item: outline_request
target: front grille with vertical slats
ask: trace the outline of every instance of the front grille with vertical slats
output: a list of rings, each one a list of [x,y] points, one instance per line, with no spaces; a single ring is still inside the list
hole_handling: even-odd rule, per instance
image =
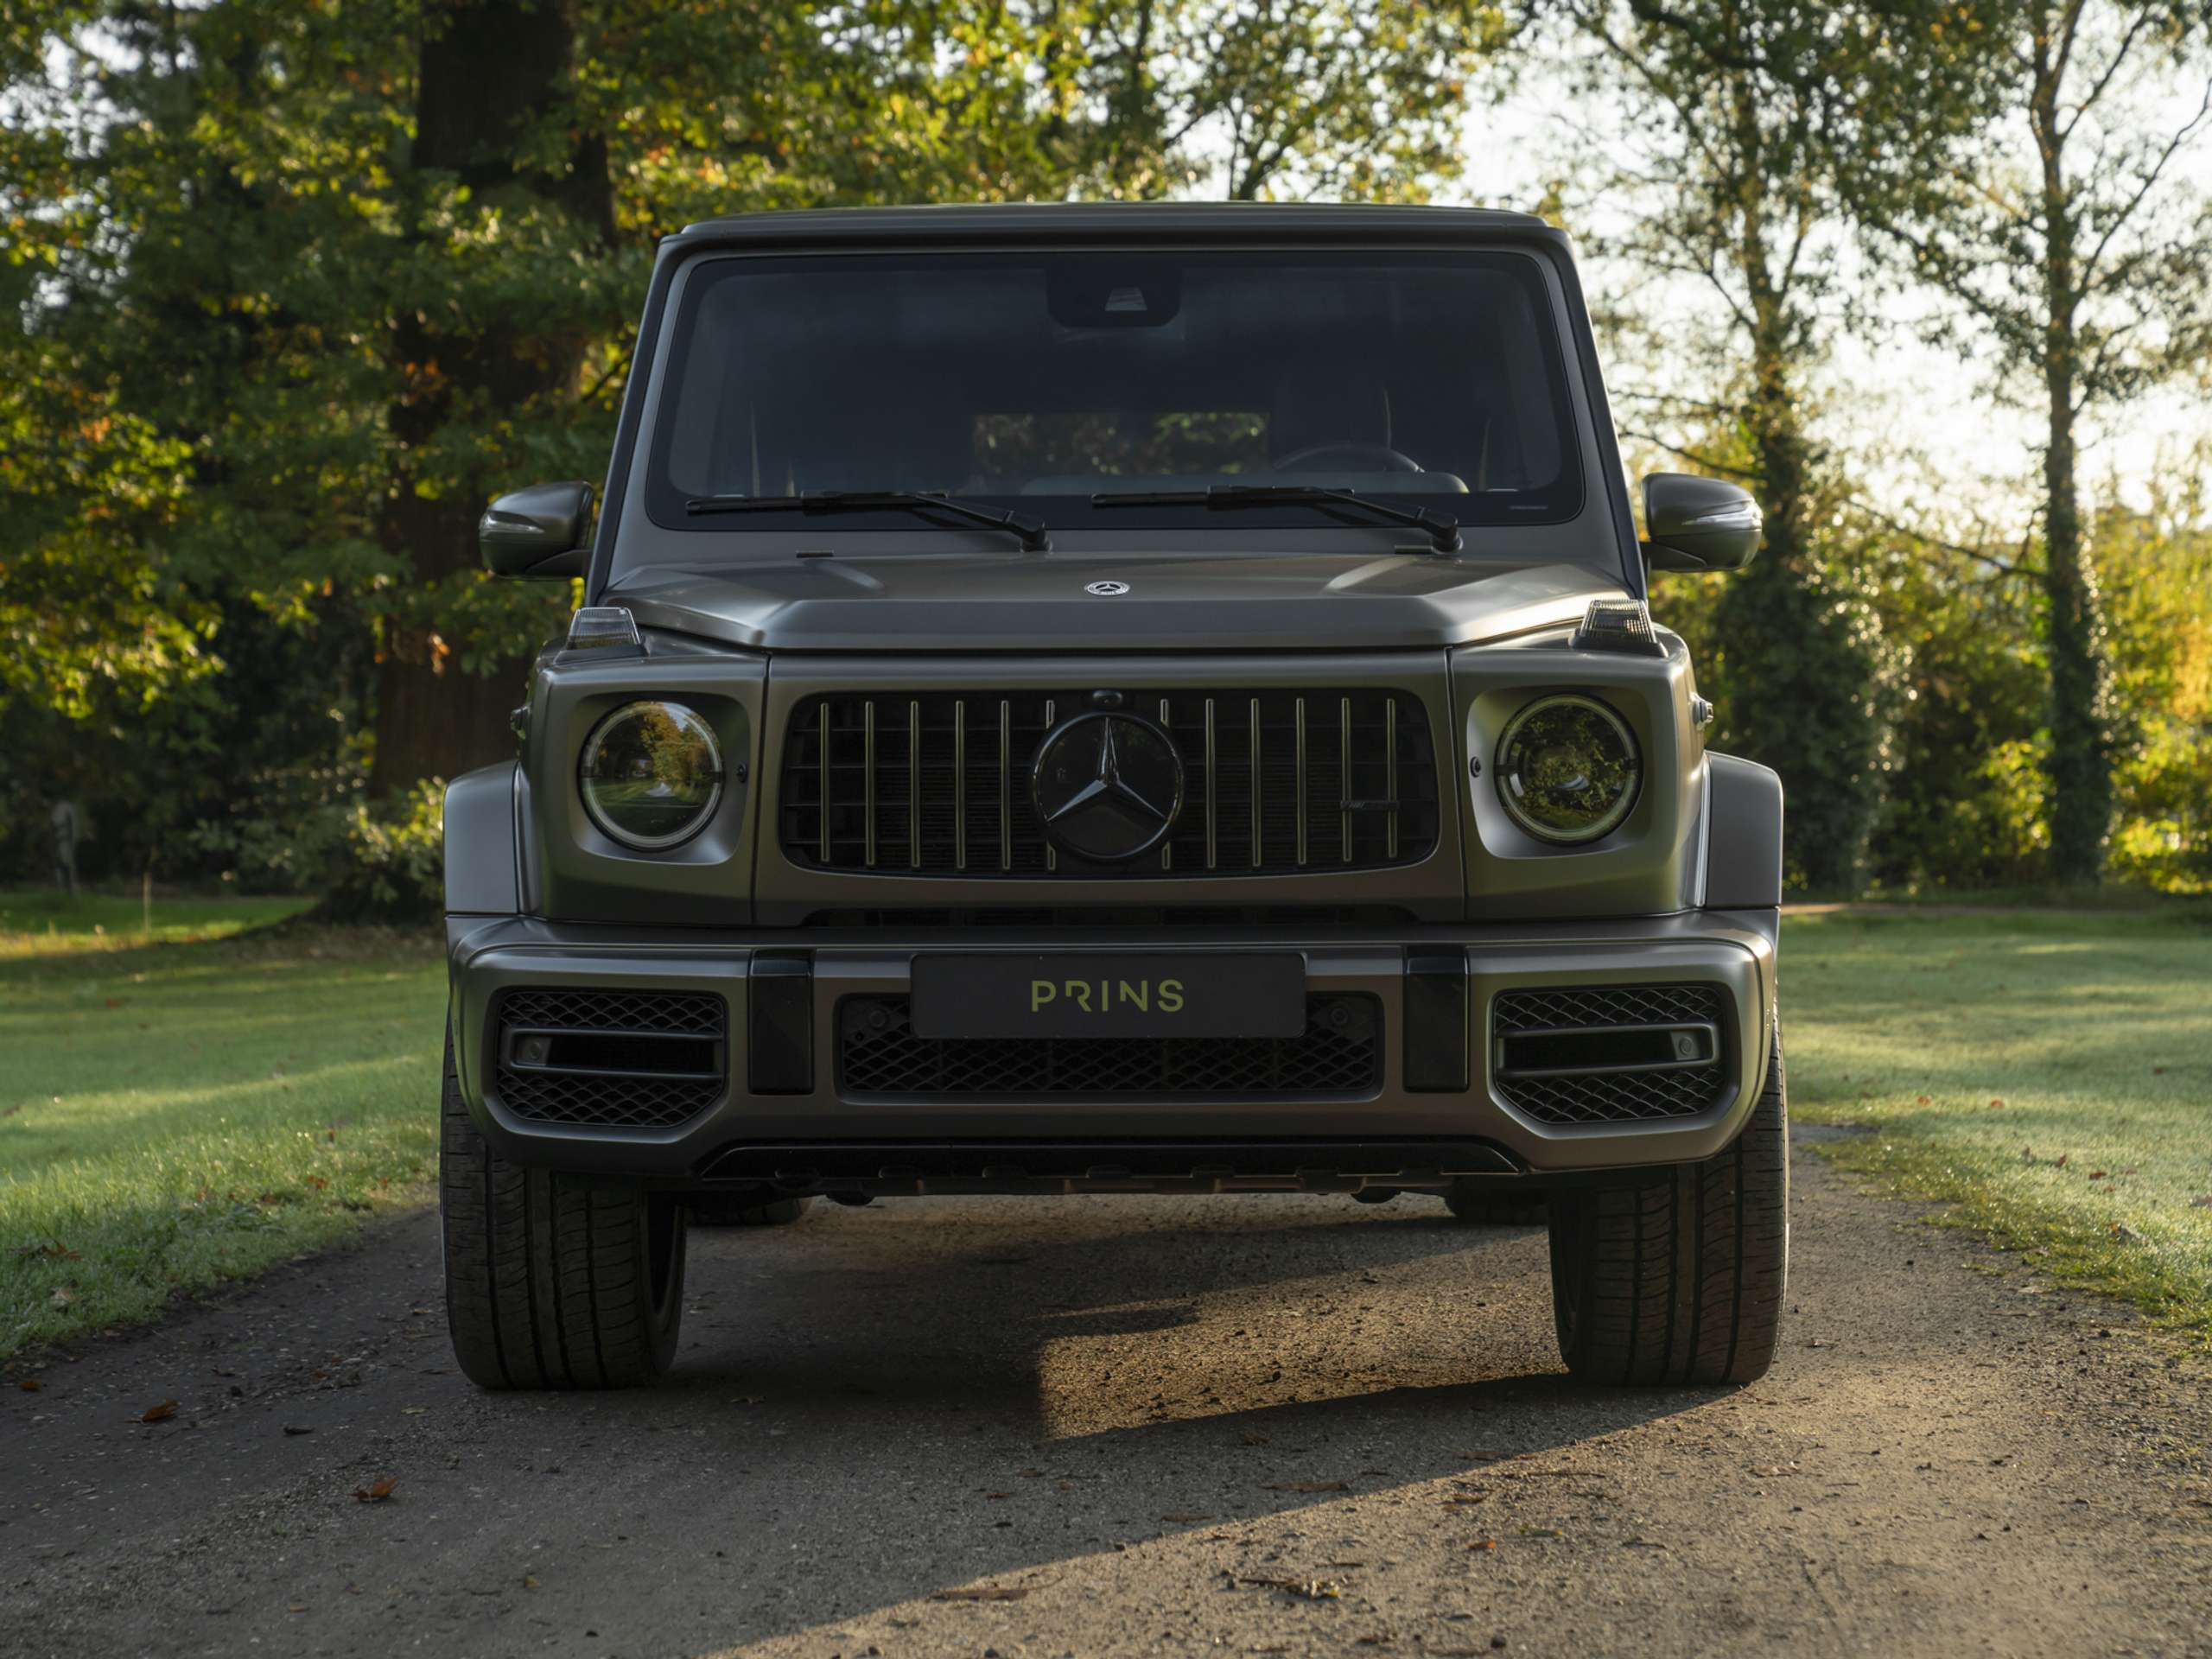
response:
[[[885,874],[1037,879],[1198,878],[1382,868],[1418,862],[1435,851],[1439,825],[1437,766],[1423,705],[1412,693],[1367,689],[1287,690],[1125,690],[1121,707],[1158,721],[1173,738],[1185,772],[1185,803],[1166,844],[1124,865],[1079,861],[1048,844],[1029,798],[1030,765],[1054,726],[1095,706],[1087,692],[1019,690],[811,696],[795,709],[786,733],[779,799],[779,837],[787,858],[807,868]]]

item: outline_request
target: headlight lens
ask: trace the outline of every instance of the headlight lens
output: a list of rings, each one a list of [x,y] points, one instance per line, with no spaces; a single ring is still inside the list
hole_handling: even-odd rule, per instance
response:
[[[1641,761],[1633,736],[1621,717],[1593,697],[1567,694],[1541,697],[1519,711],[1507,725],[1498,743],[1495,781],[1500,800],[1516,824],[1539,839],[1554,842],[1580,842],[1598,839],[1618,827],[1634,806],[1640,788]]]
[[[712,813],[722,788],[721,763],[712,731],[700,715],[679,703],[639,701],[622,706],[600,722],[585,745],[580,767],[580,791],[591,821],[611,838],[639,850],[659,850],[680,843],[699,830]]]

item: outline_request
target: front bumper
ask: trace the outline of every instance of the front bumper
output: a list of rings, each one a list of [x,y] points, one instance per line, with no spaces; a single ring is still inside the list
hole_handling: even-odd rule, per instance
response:
[[[1493,1175],[1538,1185],[1587,1173],[1698,1160],[1725,1148],[1744,1126],[1764,1081],[1775,1020],[1777,912],[1765,909],[1581,923],[1327,929],[1089,930],[938,929],[717,932],[635,930],[457,915],[448,921],[453,1033],[460,1084],[474,1117],[502,1154],[516,1162],[690,1187],[729,1184],[865,1192],[1287,1187],[1438,1187],[1458,1177]],[[964,1098],[859,1096],[842,1089],[836,1046],[841,1001],[906,993],[915,955],[936,950],[1230,951],[1302,950],[1310,992],[1371,997],[1384,1033],[1374,1084],[1352,1097]],[[507,993],[580,988],[718,996],[727,1006],[727,1089],[675,1128],[618,1128],[534,1121],[500,1100],[499,1001]],[[1660,983],[1708,986],[1719,996],[1723,1080],[1709,1108],[1665,1120],[1563,1124],[1538,1121],[1501,1089],[1491,1014],[1499,994]],[[1462,956],[1467,967],[1467,1088],[1440,1090],[1408,1087],[1403,1033],[1434,1008],[1408,980],[1409,954],[1427,971]],[[779,975],[788,1010],[794,964],[811,974],[796,1004],[812,1062],[789,1092],[753,1092],[747,1055],[755,982]]]

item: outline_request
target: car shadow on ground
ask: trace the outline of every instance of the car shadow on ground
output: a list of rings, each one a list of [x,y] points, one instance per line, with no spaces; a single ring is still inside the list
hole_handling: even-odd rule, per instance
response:
[[[1368,1211],[1341,1199],[1220,1199],[1205,1211],[1217,1225],[1177,1224],[1164,1201],[1123,1199],[1052,1228],[1037,1205],[976,1202],[836,1214],[773,1234],[695,1234],[691,1326],[678,1370],[659,1390],[635,1395],[493,1400],[541,1439],[566,1415],[588,1421],[592,1437],[679,1438],[683,1470],[656,1507],[688,1517],[681,1535],[727,1551],[715,1566],[751,1580],[718,1635],[737,1646],[856,1618],[964,1585],[1028,1583],[1058,1564],[1178,1534],[1280,1518],[1455,1477],[1477,1480],[1511,1459],[1556,1459],[1592,1440],[1695,1407],[1721,1390],[1599,1391],[1569,1384],[1552,1350],[1541,1230],[1459,1227],[1427,1200]],[[798,1495],[765,1539],[747,1528],[745,1491],[765,1482]],[[871,1554],[865,1605],[837,1605],[830,1580],[849,1586],[855,1548]],[[849,1566],[817,1586],[814,1564],[833,1554]]]

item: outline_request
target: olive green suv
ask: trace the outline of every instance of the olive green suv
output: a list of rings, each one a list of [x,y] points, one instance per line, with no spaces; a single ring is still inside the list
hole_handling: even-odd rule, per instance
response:
[[[1644,480],[1639,539],[1567,239],[1534,218],[1441,208],[1151,205],[920,209],[758,216],[697,224],[660,245],[607,481],[520,490],[484,515],[484,555],[502,575],[581,581],[582,606],[533,669],[517,760],[460,777],[445,804],[451,1010],[443,1136],[445,1260],[452,1333],[464,1370],[488,1387],[599,1386],[648,1381],[671,1363],[694,1218],[787,1219],[809,1202],[921,1194],[1287,1192],[1430,1196],[1468,1219],[1536,1205],[1549,1227],[1559,1343],[1574,1376],[1616,1382],[1745,1382],[1770,1363],[1786,1275],[1786,1126],[1776,995],[1782,795],[1772,772],[1707,751],[1689,652],[1646,609],[1649,574],[1740,566],[1760,539],[1756,506],[1732,486],[1669,474]]]

